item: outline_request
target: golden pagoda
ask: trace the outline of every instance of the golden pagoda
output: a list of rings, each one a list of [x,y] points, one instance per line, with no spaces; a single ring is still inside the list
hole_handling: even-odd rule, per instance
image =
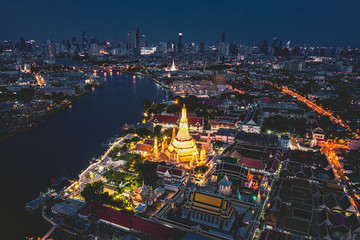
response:
[[[186,167],[193,167],[197,165],[198,161],[198,151],[194,139],[190,136],[188,128],[188,123],[186,111],[185,104],[183,105],[182,112],[179,126],[179,130],[176,136],[174,131],[172,139],[169,146],[165,152],[166,155],[169,159],[174,160]]]
[[[158,148],[158,143],[157,138],[155,135],[154,144],[154,145],[152,157],[153,160],[156,161],[160,159],[160,154]]]

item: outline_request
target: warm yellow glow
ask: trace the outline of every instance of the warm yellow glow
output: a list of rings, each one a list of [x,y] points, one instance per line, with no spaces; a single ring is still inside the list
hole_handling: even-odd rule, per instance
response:
[[[170,159],[175,160],[181,164],[186,165],[192,167],[196,166],[198,162],[198,151],[194,139],[190,136],[188,128],[188,121],[186,115],[186,109],[184,104],[182,111],[179,127],[179,130],[176,136],[174,131],[172,139],[169,146],[165,152],[165,153]]]

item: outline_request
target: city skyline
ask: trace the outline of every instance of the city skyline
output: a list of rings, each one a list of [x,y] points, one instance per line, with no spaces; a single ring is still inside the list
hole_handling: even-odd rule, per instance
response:
[[[298,40],[302,45],[313,46],[339,46],[350,45],[358,48],[359,29],[353,27],[352,23],[359,22],[359,17],[356,13],[360,3],[355,1],[349,0],[341,4],[335,1],[320,1],[316,2],[306,1],[299,3],[289,3],[284,1],[274,4],[263,1],[259,1],[255,3],[230,1],[219,4],[215,1],[191,3],[184,1],[175,3],[170,5],[163,1],[152,3],[141,1],[134,3],[114,2],[110,1],[106,5],[90,1],[85,2],[79,1],[75,3],[67,1],[57,2],[51,2],[39,1],[35,3],[25,2],[21,4],[5,0],[4,7],[4,13],[0,18],[0,34],[4,40],[9,39],[15,41],[22,37],[42,42],[48,39],[58,40],[75,36],[80,38],[82,30],[90,34],[111,41],[116,41],[119,36],[125,41],[127,32],[138,27],[151,43],[162,41],[176,41],[178,33],[184,33],[183,43],[200,42],[216,43],[220,42],[222,32],[226,32],[226,41],[251,45],[255,45],[260,41],[277,37],[285,42]],[[36,19],[33,14],[37,15]]]

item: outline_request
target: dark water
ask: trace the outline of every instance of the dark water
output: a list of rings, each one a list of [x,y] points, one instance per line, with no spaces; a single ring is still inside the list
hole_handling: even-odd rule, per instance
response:
[[[50,185],[51,178],[56,178],[65,172],[70,176],[75,176],[88,165],[88,161],[93,157],[101,155],[104,150],[101,145],[116,134],[121,132],[122,125],[126,123],[136,123],[141,121],[143,110],[142,101],[144,97],[152,101],[160,101],[165,99],[165,93],[153,82],[145,78],[139,77],[135,78],[131,75],[115,73],[112,77],[108,74],[103,88],[94,90],[91,94],[84,96],[69,109],[54,114],[37,128],[26,133],[22,133],[4,143],[0,144],[1,172],[0,176],[1,184],[1,225],[0,239],[21,239],[28,237],[42,237],[49,228],[39,216],[27,214],[24,209],[24,204],[38,195],[40,191],[45,191]]]

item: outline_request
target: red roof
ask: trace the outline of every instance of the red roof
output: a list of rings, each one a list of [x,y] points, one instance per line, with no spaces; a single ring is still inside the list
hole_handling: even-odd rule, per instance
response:
[[[170,171],[168,172],[172,175],[176,176],[181,177],[184,171],[183,170],[172,167],[160,165],[158,165],[157,170],[157,172],[159,172],[163,174],[165,174],[168,169]]]
[[[262,102],[265,103],[270,103],[271,101],[271,99],[267,97],[263,97],[265,98],[262,98]]]
[[[158,165],[157,170],[157,172],[160,172],[164,174],[169,168],[169,167],[162,165]]]
[[[180,176],[178,177],[182,176],[183,172],[183,170],[172,168],[170,170],[169,168],[169,172],[171,175]]]
[[[264,169],[264,165],[263,161],[255,159],[244,157],[242,157],[240,161],[240,164],[248,168],[258,169],[260,170]]]
[[[155,143],[154,139],[146,139],[144,142],[144,144],[149,145],[153,147],[154,145],[154,141]]]
[[[111,208],[99,205],[98,203],[90,203],[83,208],[79,210],[79,214],[86,216],[93,214],[99,218],[103,220],[126,228],[135,230],[151,236],[160,239],[178,239],[182,231],[155,223],[127,213],[121,212]]]

